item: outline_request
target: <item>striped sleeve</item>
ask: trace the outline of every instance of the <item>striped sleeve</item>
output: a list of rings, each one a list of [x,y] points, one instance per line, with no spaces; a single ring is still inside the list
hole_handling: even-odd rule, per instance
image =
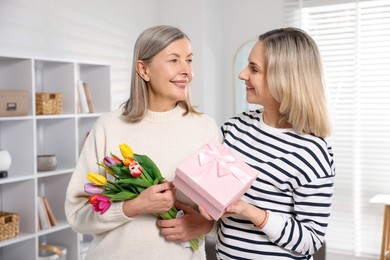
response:
[[[273,242],[283,248],[305,255],[309,255],[313,254],[322,246],[329,220],[333,190],[333,176],[321,178],[316,180],[295,190],[293,195],[294,203],[294,214],[290,217],[271,211],[268,223],[262,230],[269,238]]]

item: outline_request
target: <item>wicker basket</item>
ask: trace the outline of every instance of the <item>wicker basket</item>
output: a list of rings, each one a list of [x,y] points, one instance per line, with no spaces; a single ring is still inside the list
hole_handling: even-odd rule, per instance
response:
[[[62,114],[62,95],[61,93],[57,93],[39,92],[40,93],[36,93],[36,114],[39,115]]]
[[[0,241],[14,237],[16,237],[19,232],[19,215],[15,213],[5,212],[0,212]]]

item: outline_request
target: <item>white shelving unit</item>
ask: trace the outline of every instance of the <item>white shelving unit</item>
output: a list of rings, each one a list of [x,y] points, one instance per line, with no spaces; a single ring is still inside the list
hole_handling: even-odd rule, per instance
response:
[[[23,90],[28,92],[28,115],[15,117],[0,117],[0,149],[6,150],[11,154],[12,164],[7,178],[0,178],[0,211],[13,212],[20,214],[19,233],[17,237],[0,241],[0,260],[38,259],[38,244],[55,244],[67,247],[67,259],[81,259],[83,248],[81,240],[82,236],[74,232],[67,223],[64,210],[64,204],[66,189],[81,149],[85,136],[92,127],[99,115],[110,110],[110,66],[103,64],[57,60],[13,57],[0,57],[0,90]],[[62,114],[54,115],[35,115],[35,92],[62,92]],[[37,204],[38,196],[46,196],[59,224],[49,229],[39,230]],[[90,114],[79,114],[77,87],[78,79],[87,82],[90,88],[96,113]],[[44,172],[37,172],[37,156],[42,154],[56,154],[58,161],[58,166],[54,171]]]

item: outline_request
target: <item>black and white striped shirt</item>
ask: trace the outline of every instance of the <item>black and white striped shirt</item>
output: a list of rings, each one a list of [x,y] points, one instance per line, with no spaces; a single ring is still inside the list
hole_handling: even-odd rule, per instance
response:
[[[313,259],[312,255],[322,246],[330,215],[335,170],[332,149],[325,139],[310,135],[297,133],[292,129],[278,129],[267,126],[262,120],[262,111],[257,110],[244,113],[230,119],[223,125],[224,145],[228,147],[248,164],[258,171],[258,175],[251,187],[243,196],[243,200],[269,212],[269,218],[265,227],[261,230],[255,227],[252,222],[234,215],[230,217],[224,217],[219,221],[217,247],[217,255],[219,259],[259,259],[263,260],[278,259]]]

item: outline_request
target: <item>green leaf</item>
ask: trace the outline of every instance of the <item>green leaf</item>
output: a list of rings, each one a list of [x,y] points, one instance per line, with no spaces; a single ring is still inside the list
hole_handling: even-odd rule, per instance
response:
[[[122,176],[125,176],[125,178],[132,177],[132,176],[128,167],[129,166],[122,165],[121,169],[120,167]]]
[[[134,159],[136,159],[141,165],[149,174],[152,178],[152,179],[156,179],[157,178],[162,177],[161,173],[159,169],[155,163],[147,156],[146,155],[142,155],[134,154]]]
[[[137,186],[136,188],[138,193],[140,193],[147,188],[143,187]]]
[[[139,195],[137,194],[135,194],[127,191],[123,191],[121,192],[120,192],[110,197],[111,201],[117,201],[130,200],[135,198]]]
[[[118,177],[125,178],[129,176],[126,176],[123,174],[122,173],[121,167],[116,165],[111,165],[110,168],[112,169],[116,176],[117,175]]]
[[[140,186],[135,186],[132,184],[125,183],[121,183],[120,186],[124,189],[131,192],[138,194],[140,193],[137,188]]]
[[[160,178],[156,178],[153,183],[153,185],[159,184],[163,183],[163,179],[164,180],[161,176]]]
[[[112,185],[113,186],[105,186],[112,190],[115,190],[119,192],[124,190],[123,189],[122,187],[115,182],[113,182],[109,180],[107,180],[108,183]]]
[[[110,197],[118,193],[117,191],[109,190],[108,191],[104,191],[102,194],[107,196]]]
[[[146,188],[151,186],[152,184],[147,181],[144,180],[139,178],[125,178],[127,179],[122,179],[117,181],[118,185],[120,183],[128,183],[143,187],[145,187]]]
[[[142,168],[142,175],[140,176],[145,176],[143,177],[151,183],[153,183],[153,178],[148,172],[145,168]]]

